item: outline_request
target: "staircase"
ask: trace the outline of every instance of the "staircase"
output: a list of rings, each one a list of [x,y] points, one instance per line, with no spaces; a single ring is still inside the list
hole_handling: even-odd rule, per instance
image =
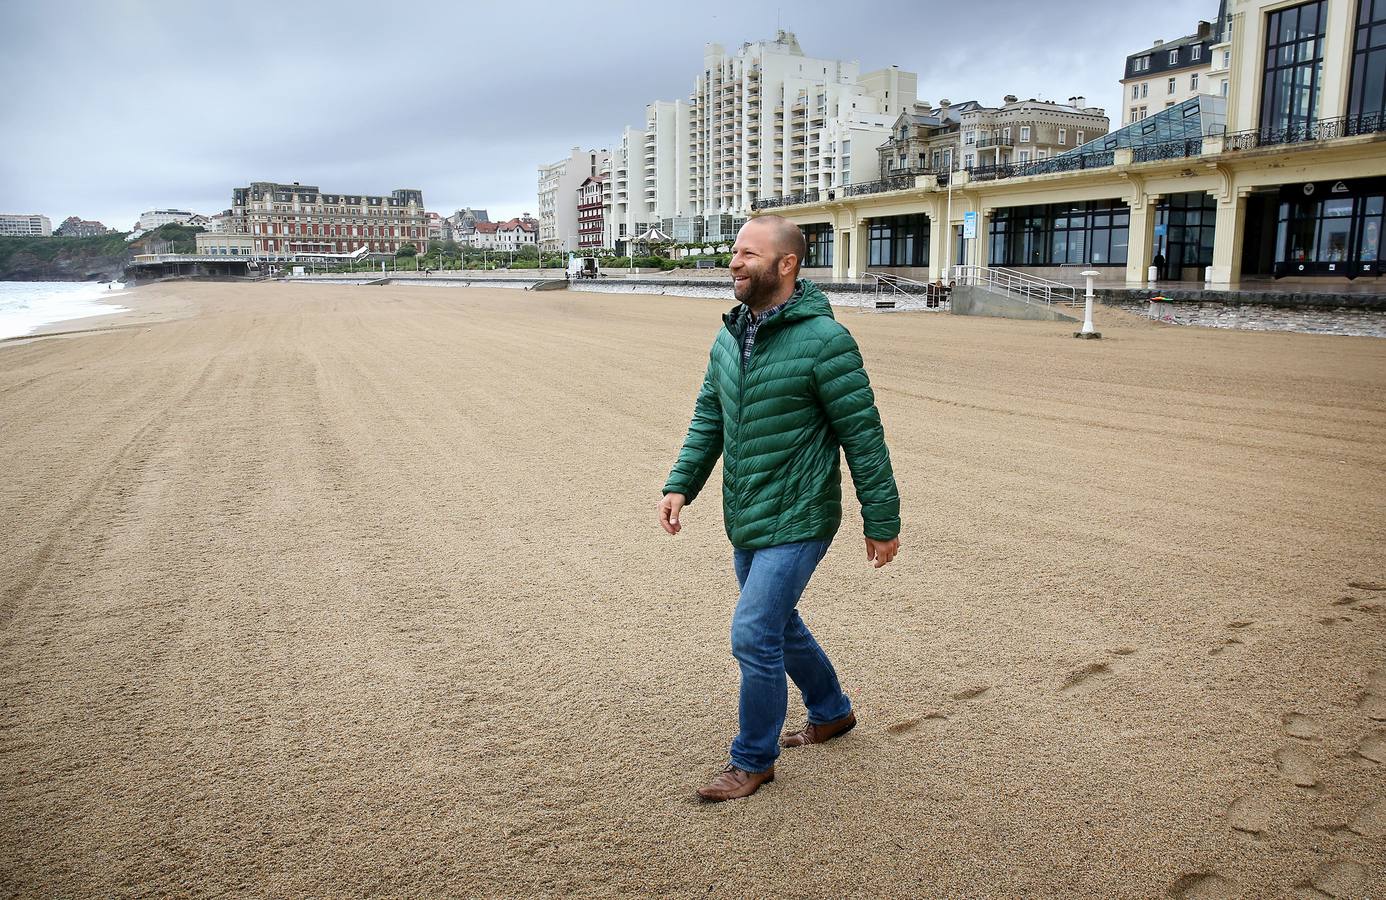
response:
[[[1030,275],[1011,269],[970,265],[958,265],[953,268],[955,284],[979,287],[1003,296],[1046,307],[1059,303],[1074,307],[1079,306],[1082,300],[1075,286]]]

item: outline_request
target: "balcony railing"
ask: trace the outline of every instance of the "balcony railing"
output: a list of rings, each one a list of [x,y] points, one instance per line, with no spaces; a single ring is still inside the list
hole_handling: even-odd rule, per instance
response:
[[[777,208],[786,206],[817,202],[819,198],[819,191],[815,189],[793,193],[782,197],[759,198],[752,201],[752,209],[757,210]]]
[[[1109,167],[1114,164],[1114,150],[1077,154],[1069,154],[1042,160],[1013,164],[973,167],[967,169],[970,181],[986,181],[1078,170]]]
[[[1133,147],[1132,152],[1133,162],[1144,162],[1191,157],[1200,155],[1202,151],[1202,138],[1190,138],[1186,139]]]
[[[906,173],[893,175],[871,182],[862,182],[846,185],[839,189],[843,196],[855,196],[909,189],[915,187],[915,178],[913,174]]]
[[[1353,136],[1386,132],[1386,115],[1375,113],[1326,119],[1279,128],[1264,128],[1255,130],[1229,133],[1224,136],[1224,151],[1237,151],[1253,149],[1257,147],[1320,141]]]

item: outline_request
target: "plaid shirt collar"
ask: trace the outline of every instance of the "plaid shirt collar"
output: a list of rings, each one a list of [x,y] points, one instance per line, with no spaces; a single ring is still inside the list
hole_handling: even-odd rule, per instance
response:
[[[767,310],[758,317],[743,303],[740,310],[740,314],[746,323],[742,338],[742,362],[743,370],[748,366],[752,353],[758,330],[768,320],[782,311],[800,295],[801,289],[798,285],[789,299]]]

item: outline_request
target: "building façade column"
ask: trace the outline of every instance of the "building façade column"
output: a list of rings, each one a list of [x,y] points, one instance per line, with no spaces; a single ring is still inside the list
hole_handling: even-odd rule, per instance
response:
[[[868,219],[858,219],[850,230],[850,255],[847,275],[848,279],[864,278],[868,267]]]
[[[834,281],[848,279],[849,258],[854,248],[853,234],[855,230],[850,226],[844,226],[835,222],[834,227],[834,239],[832,277]]]
[[[1213,255],[1212,259],[1210,288],[1217,290],[1236,289],[1240,280],[1246,219],[1246,194],[1240,191],[1233,191],[1229,197],[1219,197],[1216,210]]]
[[[969,264],[982,267],[987,267],[991,265],[990,256],[990,223],[994,212],[994,208],[981,208],[978,215],[977,228],[977,237],[971,241],[971,250]]]
[[[929,281],[945,281],[948,277],[947,268],[951,261],[948,257],[951,223],[946,221],[947,215],[947,204],[931,198],[931,202],[926,207],[925,212],[929,220]]]
[[[1139,288],[1147,283],[1148,270],[1153,258],[1154,229],[1157,216],[1156,208],[1158,197],[1139,191],[1128,202],[1130,214],[1125,282],[1128,288]]]

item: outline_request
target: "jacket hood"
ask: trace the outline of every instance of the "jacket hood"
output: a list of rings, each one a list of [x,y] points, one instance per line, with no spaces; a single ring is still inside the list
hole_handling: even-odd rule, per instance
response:
[[[788,304],[778,317],[788,321],[795,321],[820,316],[834,318],[828,298],[814,282],[808,279],[796,279],[795,291]],[[722,316],[728,330],[736,331],[740,326],[739,318],[744,305],[739,303]]]

